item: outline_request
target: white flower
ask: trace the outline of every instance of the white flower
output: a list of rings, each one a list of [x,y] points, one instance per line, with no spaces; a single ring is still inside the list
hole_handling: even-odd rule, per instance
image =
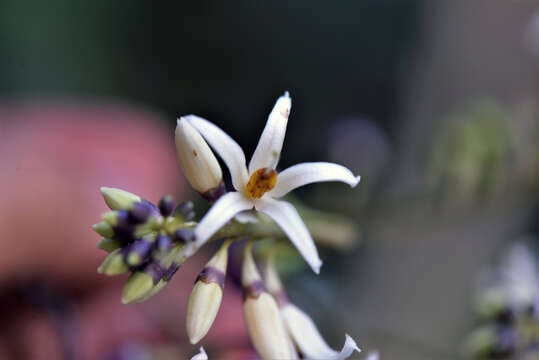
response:
[[[318,273],[322,262],[319,257],[316,247],[308,230],[294,207],[289,202],[276,200],[296,188],[310,183],[328,181],[342,181],[353,187],[357,185],[360,178],[344,167],[336,164],[320,162],[298,164],[279,173],[275,170],[280,156],[291,106],[291,100],[287,92],[277,100],[271,113],[248,167],[246,165],[246,158],[240,146],[220,128],[205,119],[192,115],[182,117],[179,122],[186,121],[196,128],[209,144],[221,157],[229,169],[235,191],[222,196],[202,219],[195,230],[196,239],[192,251],[194,251],[204,244],[218,229],[239,213],[253,208],[271,217],[282,229],[315,272]]]

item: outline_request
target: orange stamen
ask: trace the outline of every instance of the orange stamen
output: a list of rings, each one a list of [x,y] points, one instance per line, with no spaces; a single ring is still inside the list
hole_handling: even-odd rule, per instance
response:
[[[246,192],[249,197],[255,199],[261,198],[264,194],[274,188],[277,180],[277,173],[274,169],[268,168],[261,168],[254,172],[251,176],[246,186]]]

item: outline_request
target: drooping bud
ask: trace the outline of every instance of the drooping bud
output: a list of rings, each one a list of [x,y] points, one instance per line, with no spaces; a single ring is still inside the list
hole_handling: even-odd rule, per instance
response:
[[[245,248],[242,270],[242,284],[244,291],[244,299],[243,310],[248,332],[255,348],[259,354],[264,359],[297,359],[297,354],[289,337],[279,311],[277,304],[272,296],[266,291],[251,253],[251,243],[248,243]]]
[[[101,187],[100,190],[103,196],[106,203],[111,210],[130,209],[134,203],[139,202],[142,200],[139,196],[123,190],[115,188],[105,187]]]
[[[264,268],[264,281],[267,288],[279,305],[281,315],[290,336],[305,358],[312,359],[330,359],[339,360],[348,358],[354,351],[361,352],[356,343],[349,335],[345,335],[345,342],[340,352],[333,349],[327,344],[321,335],[312,319],[300,309],[290,302],[279,277],[275,264],[273,251],[271,251],[266,260]]]
[[[109,223],[105,221],[102,221],[102,222],[92,225],[92,229],[100,235],[106,238],[111,238],[115,235],[113,229]]]
[[[228,248],[231,242],[226,240],[217,253],[213,256],[199,275],[189,298],[186,323],[187,331],[191,343],[196,344],[205,336],[211,327],[217,315],[222,299],[228,256]]]
[[[108,238],[104,238],[98,242],[96,246],[98,248],[108,252],[111,252],[115,250],[120,248],[122,245],[119,241]]]
[[[224,185],[222,179],[222,170],[214,154],[199,132],[184,118],[180,118],[177,123],[177,127],[175,133],[175,138],[178,160],[188,181],[194,189],[204,197],[210,201],[216,201],[225,191]]]
[[[122,274],[129,270],[128,266],[125,263],[123,259],[123,255],[120,248],[118,248],[107,255],[107,256],[99,267],[97,271],[100,273],[105,274],[110,276]]]

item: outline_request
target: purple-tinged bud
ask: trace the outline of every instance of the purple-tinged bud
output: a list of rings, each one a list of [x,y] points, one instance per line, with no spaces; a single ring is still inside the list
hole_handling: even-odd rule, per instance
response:
[[[297,359],[297,355],[282,318],[275,300],[264,288],[261,277],[254,261],[251,251],[252,244],[248,243],[245,248],[244,253],[242,269],[242,284],[244,291],[243,313],[249,335],[256,350],[263,359]]]
[[[226,189],[224,184],[222,181],[217,187],[213,188],[210,189],[203,193],[200,195],[210,202],[214,202],[217,201],[220,197],[226,193]]]
[[[125,262],[130,266],[137,266],[143,263],[149,256],[154,246],[154,242],[149,241],[143,238],[144,239],[133,242],[127,249],[125,256]]]
[[[231,242],[230,240],[224,243],[219,250],[206,265],[198,277],[189,298],[186,323],[187,331],[191,344],[198,343],[209,331],[216,317],[221,304],[223,293],[228,256],[228,248]]]
[[[181,243],[192,243],[195,239],[194,229],[183,228],[177,230],[174,235],[175,237],[175,241]]]
[[[167,194],[167,195],[163,196],[159,202],[158,207],[162,216],[167,217],[171,215],[174,209],[175,204],[172,198],[172,196]]]
[[[189,201],[184,201],[178,205],[174,211],[175,216],[179,216],[185,220],[183,221],[189,221],[195,218],[194,206],[193,202]]]
[[[156,206],[150,202],[146,200],[142,200],[141,202],[133,204],[132,210],[131,208],[130,213],[131,218],[134,223],[143,223],[147,221],[150,216],[160,216],[160,211]]]
[[[157,234],[156,242],[158,250],[162,251],[166,251],[170,249],[172,246],[172,242],[171,238],[167,235],[163,234],[159,234],[158,236]]]

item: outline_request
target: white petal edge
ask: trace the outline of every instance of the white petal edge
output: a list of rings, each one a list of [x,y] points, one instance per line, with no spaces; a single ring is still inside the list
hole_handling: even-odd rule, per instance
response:
[[[288,330],[294,342],[302,352],[306,359],[319,360],[340,360],[348,358],[354,351],[361,352],[356,343],[347,333],[345,336],[345,342],[340,352],[330,348],[322,337],[312,319],[304,312],[292,304],[287,304],[280,310]]]
[[[356,176],[347,168],[338,164],[323,162],[311,162],[309,163],[302,163],[289,167],[278,174],[277,182],[274,188],[267,194],[273,197],[282,197],[294,189],[307,184],[318,182],[338,181],[346,183],[354,188],[360,181],[360,176]]]
[[[278,201],[267,197],[263,197],[255,202],[255,209],[267,215],[275,221],[285,233],[316,274],[319,273],[322,262],[319,257],[317,249],[309,232],[294,206],[285,201]]]
[[[234,188],[239,191],[243,192],[248,179],[245,154],[241,148],[232,138],[216,125],[205,119],[194,115],[189,115],[182,117],[185,119],[194,127],[195,127],[215,151],[223,160],[227,166],[230,172]]]
[[[191,360],[208,360],[208,357],[203,347],[200,347],[200,352],[192,357]]]
[[[253,202],[239,192],[229,192],[219,198],[202,219],[194,230],[195,240],[193,244],[196,249],[200,248],[206,241],[226,223],[237,214],[242,211],[250,209],[253,207]]]
[[[379,360],[379,355],[378,351],[370,351],[365,359],[366,360]]]
[[[287,124],[291,106],[291,100],[287,91],[283,96],[279,97],[270,113],[266,124],[249,164],[249,173],[251,174],[255,171],[261,168],[270,168],[275,169],[279,160],[286,131]]]
[[[258,218],[250,211],[243,211],[239,213],[233,218],[237,221],[243,224],[250,223],[258,223]]]

